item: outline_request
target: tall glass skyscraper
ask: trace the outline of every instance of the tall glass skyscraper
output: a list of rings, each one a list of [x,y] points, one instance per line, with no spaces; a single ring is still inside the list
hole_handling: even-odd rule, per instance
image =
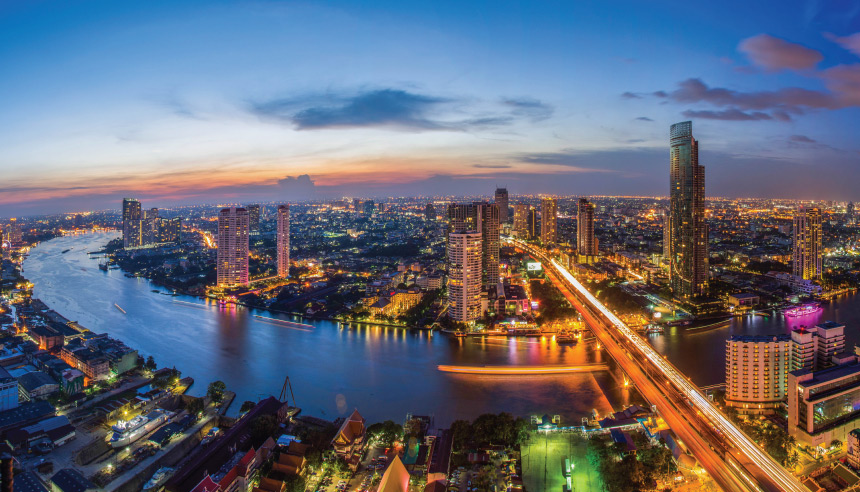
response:
[[[676,298],[689,299],[703,295],[707,289],[708,273],[708,232],[705,220],[705,169],[698,162],[698,141],[693,137],[691,120],[673,124],[670,129],[670,283],[673,294]]]
[[[498,205],[499,209],[499,217],[500,223],[507,223],[509,218],[509,199],[508,192],[506,188],[496,188],[494,202]]]

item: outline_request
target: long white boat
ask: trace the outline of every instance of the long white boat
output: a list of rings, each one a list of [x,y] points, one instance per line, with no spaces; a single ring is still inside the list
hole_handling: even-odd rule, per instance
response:
[[[114,448],[120,448],[130,444],[167,422],[169,416],[164,410],[156,409],[145,415],[140,415],[129,421],[120,420],[112,426],[114,432],[108,439],[110,445]]]

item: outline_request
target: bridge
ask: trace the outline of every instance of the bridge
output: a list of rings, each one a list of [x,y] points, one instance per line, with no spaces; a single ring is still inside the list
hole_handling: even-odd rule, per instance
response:
[[[702,391],[653,348],[645,339],[628,327],[581,284],[569,271],[538,247],[510,238],[505,238],[506,242],[540,260],[548,277],[582,315],[594,334],[640,392],[657,410],[669,426],[698,460],[718,485],[726,491],[788,492],[809,492],[799,481],[745,434],[703,395]]]

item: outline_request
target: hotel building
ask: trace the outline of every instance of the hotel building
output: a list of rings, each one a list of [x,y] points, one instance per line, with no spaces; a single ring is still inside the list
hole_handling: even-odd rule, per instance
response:
[[[793,266],[793,275],[808,280],[820,279],[822,275],[822,220],[820,208],[806,208],[802,207],[795,213],[793,223],[793,252],[792,256]]]
[[[290,266],[290,218],[289,214],[290,210],[289,205],[284,204],[277,207],[277,223],[276,227],[277,253],[277,262],[278,276],[282,278],[288,278]]]
[[[737,408],[740,412],[749,414],[770,413],[786,400],[787,378],[791,366],[792,338],[786,334],[769,336],[747,335],[736,335],[729,338],[726,344],[726,406]]]
[[[226,287],[241,285],[247,285],[249,281],[248,267],[249,263],[249,214],[245,208],[223,208],[219,213],[218,226],[217,274],[217,285]]]
[[[481,264],[482,236],[480,232],[451,232],[448,237],[448,316],[456,322],[467,323],[477,320],[481,314]]]

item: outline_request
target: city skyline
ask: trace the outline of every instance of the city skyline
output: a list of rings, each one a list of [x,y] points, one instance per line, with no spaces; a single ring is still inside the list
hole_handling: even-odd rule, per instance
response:
[[[327,199],[342,196],[464,195],[479,187],[505,186],[522,194],[666,195],[665,127],[683,119],[695,120],[712,196],[854,200],[860,153],[852,134],[858,115],[858,12],[848,3],[794,3],[786,9],[759,3],[741,20],[728,8],[692,4],[628,5],[624,8],[543,4],[523,8],[420,4],[326,5],[186,1],[146,3],[73,2],[62,8],[11,2],[0,8],[0,25],[7,38],[0,61],[16,69],[0,83],[3,94],[14,94],[0,120],[2,146],[0,204],[6,216],[106,208],[129,194],[163,206],[205,202]],[[828,170],[806,180],[815,165]],[[680,22],[689,18],[709,19],[705,24]]]

